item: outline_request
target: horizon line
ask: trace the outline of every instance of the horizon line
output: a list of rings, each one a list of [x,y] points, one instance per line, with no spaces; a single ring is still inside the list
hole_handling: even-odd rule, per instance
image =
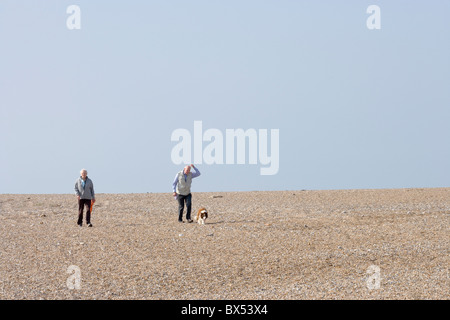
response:
[[[412,187],[390,188],[386,187],[374,188],[354,188],[332,189],[296,189],[274,190],[247,190],[211,191],[195,191],[192,193],[239,193],[262,192],[295,192],[318,191],[370,191],[393,190],[410,190],[433,189],[446,189],[450,188],[450,187]],[[166,192],[154,192],[148,191],[146,192],[114,192],[96,193],[96,195],[115,194],[174,194],[170,191]],[[76,194],[68,193],[0,193],[0,195],[75,195]]]

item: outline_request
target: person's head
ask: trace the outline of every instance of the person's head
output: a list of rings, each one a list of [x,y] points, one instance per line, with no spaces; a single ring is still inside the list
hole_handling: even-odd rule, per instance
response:
[[[82,169],[80,172],[81,177],[84,179],[87,177],[87,173],[88,173],[86,169]]]
[[[190,172],[190,168],[192,168],[188,165],[184,167],[184,171],[183,169],[184,174],[189,174]]]

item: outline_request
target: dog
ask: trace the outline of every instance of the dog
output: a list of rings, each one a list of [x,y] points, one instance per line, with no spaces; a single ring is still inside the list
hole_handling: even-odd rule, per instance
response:
[[[197,219],[198,224],[203,225],[205,224],[205,221],[208,217],[208,212],[206,208],[203,207],[199,209],[197,213]]]

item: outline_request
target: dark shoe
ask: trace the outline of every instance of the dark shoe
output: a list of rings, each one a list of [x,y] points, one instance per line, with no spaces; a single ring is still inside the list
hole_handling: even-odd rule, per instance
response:
[[[184,221],[182,220],[178,220],[179,223],[184,223]]]
[[[92,224],[90,223],[87,224],[88,227],[92,227]]]
[[[186,220],[189,222],[187,223],[192,223],[194,221],[191,219]]]
[[[81,227],[82,227],[82,224],[81,223],[77,223],[78,226]]]

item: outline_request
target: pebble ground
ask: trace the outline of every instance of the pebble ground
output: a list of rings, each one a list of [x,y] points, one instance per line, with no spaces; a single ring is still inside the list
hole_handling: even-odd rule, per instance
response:
[[[77,227],[77,201],[74,195],[0,195],[0,299],[268,299],[272,300],[333,299],[449,299],[450,188],[429,189],[357,190],[193,193],[193,211],[203,206],[211,213],[205,225],[177,222],[177,204],[171,194],[98,194],[92,217],[93,228]]]

